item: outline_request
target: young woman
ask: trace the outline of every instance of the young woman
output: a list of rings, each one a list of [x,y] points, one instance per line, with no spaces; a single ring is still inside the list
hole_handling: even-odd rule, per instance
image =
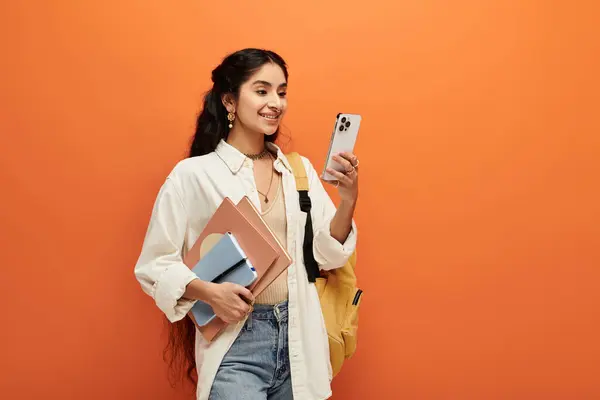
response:
[[[308,280],[302,254],[306,216],[300,209],[293,173],[286,157],[274,143],[287,107],[288,72],[284,60],[273,51],[245,49],[227,56],[212,73],[213,87],[205,97],[188,158],[178,163],[166,179],[157,197],[135,274],[142,287],[171,322],[169,342],[166,351],[171,366],[179,371],[186,370],[189,378],[195,381],[193,370],[197,371],[197,399],[293,399],[301,400],[324,399],[330,396],[331,367],[329,359],[328,340],[315,285]],[[209,219],[226,196],[237,203],[244,195],[250,198],[294,260],[288,269],[255,299],[249,289],[229,283],[216,284],[199,280],[182,261]],[[345,153],[335,157],[345,168],[345,173],[328,171],[338,179],[335,183],[341,199],[336,210],[311,163],[303,157],[309,180],[314,235],[313,252],[320,269],[326,270],[343,266],[356,247],[356,228],[352,219],[358,195],[358,160],[353,154]],[[213,342],[207,343],[187,315],[196,300],[207,302],[228,326]],[[253,310],[242,297],[254,302]]]

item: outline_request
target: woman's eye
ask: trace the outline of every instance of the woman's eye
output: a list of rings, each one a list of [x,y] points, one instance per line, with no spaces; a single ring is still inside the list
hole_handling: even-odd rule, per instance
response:
[[[281,97],[286,97],[287,93],[288,92],[280,92],[279,95]]]
[[[267,94],[266,90],[259,90],[256,92],[260,95],[265,95]]]

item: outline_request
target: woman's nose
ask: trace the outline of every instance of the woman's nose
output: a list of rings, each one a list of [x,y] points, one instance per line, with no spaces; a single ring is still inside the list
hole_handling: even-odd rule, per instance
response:
[[[281,109],[281,99],[277,94],[273,99],[272,97],[268,103],[268,106],[271,108]]]

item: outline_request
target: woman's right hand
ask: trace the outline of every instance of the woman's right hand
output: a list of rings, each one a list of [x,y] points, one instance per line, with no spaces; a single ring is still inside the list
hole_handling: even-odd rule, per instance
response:
[[[251,306],[241,298],[246,298],[251,305],[254,301],[254,297],[250,290],[240,285],[225,282],[218,284],[211,284],[210,292],[207,301],[211,306],[217,317],[228,323],[236,323],[244,319],[251,310]]]

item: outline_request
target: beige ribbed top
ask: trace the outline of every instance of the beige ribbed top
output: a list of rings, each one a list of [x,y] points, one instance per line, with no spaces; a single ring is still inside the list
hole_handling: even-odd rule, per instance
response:
[[[267,209],[261,212],[262,217],[266,223],[271,229],[284,248],[287,248],[287,226],[284,197],[282,191],[282,186],[280,182],[275,196]],[[261,294],[257,296],[255,302],[258,304],[264,304],[275,305],[288,299],[288,291],[287,280],[288,274],[286,269],[283,273],[268,286]]]

